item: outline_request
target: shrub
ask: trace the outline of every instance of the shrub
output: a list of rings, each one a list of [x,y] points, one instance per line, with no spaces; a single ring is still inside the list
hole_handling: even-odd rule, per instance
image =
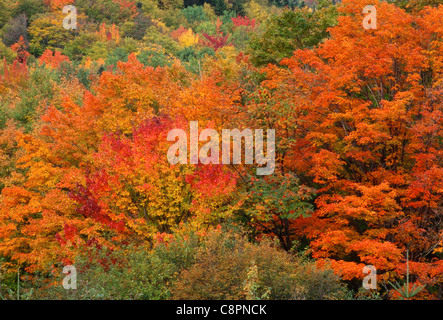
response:
[[[194,232],[183,232],[170,235],[171,240],[165,242],[161,241],[151,249],[141,246],[130,245],[114,250],[103,248],[89,249],[74,262],[77,272],[77,290],[65,290],[61,284],[62,274],[52,278],[42,274],[33,297],[39,299],[85,299],[89,300],[106,299],[152,299],[271,299],[344,299],[350,296],[337,277],[329,270],[317,269],[312,261],[289,253],[278,248],[277,244],[265,239],[258,243],[250,242],[242,231],[235,231],[230,227],[209,232],[201,241]],[[47,283],[56,283],[48,286]]]
[[[147,248],[131,246],[125,249],[121,249],[114,251],[104,248],[98,249],[94,249],[86,255],[78,257],[74,265],[77,271],[77,289],[73,290],[67,290],[63,288],[60,275],[53,285],[46,287],[42,285],[36,293],[36,297],[40,299],[62,299],[111,300],[166,299],[169,297],[169,281],[173,275],[174,271],[173,265],[163,261],[155,255],[151,255]]]
[[[74,265],[77,271],[77,290],[65,290],[62,286],[62,274],[52,278],[42,274],[40,278],[36,283],[38,288],[35,294],[36,299],[68,299],[105,300],[109,299],[116,300],[135,300],[146,299],[150,300],[167,299],[171,296],[170,288],[178,273],[184,268],[188,268],[194,263],[196,250],[198,243],[197,238],[193,233],[185,236],[177,235],[167,244],[160,244],[150,251],[147,247],[131,245],[115,250],[110,250],[106,248],[94,248],[79,256]],[[47,283],[55,282],[55,285],[47,285]]]
[[[256,299],[264,298],[277,299],[333,299],[344,298],[347,292],[337,277],[332,272],[314,268],[314,263],[305,259],[297,258],[278,248],[269,241],[265,240],[258,244],[250,243],[244,234],[228,230],[224,232],[216,231],[210,233],[196,255],[196,262],[192,267],[181,272],[172,290],[172,299],[244,299],[252,297]]]

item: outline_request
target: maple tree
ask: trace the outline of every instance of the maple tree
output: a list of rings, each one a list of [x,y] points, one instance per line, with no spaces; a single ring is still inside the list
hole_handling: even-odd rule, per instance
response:
[[[235,27],[244,26],[246,26],[252,29],[253,29],[256,27],[256,23],[255,19],[249,19],[248,17],[242,16],[232,17],[231,19]]]
[[[123,74],[103,73],[96,97],[84,90],[83,105],[79,106],[69,97],[63,95],[62,110],[50,106],[42,117],[44,123],[38,137],[22,134],[17,137],[18,145],[27,151],[18,161],[22,168],[28,168],[25,185],[3,188],[1,229],[3,237],[12,240],[2,243],[2,253],[28,265],[30,271],[43,265],[58,255],[65,261],[69,261],[80,247],[93,240],[112,247],[114,242],[133,237],[152,242],[152,236],[157,232],[171,231],[181,221],[187,221],[191,216],[196,217],[191,221],[198,228],[217,220],[217,214],[210,213],[226,200],[235,185],[235,176],[220,167],[207,167],[171,168],[165,156],[167,143],[166,134],[172,125],[163,125],[162,120],[155,118],[155,113],[164,112],[172,93],[166,93],[173,88],[166,70],[144,67],[132,54],[127,63],[117,63]],[[45,244],[45,250],[41,250],[42,240]],[[103,235],[111,231],[112,237]],[[32,234],[40,235],[34,240]],[[21,246],[26,241],[27,247]]]
[[[329,30],[331,37],[314,50],[297,50],[293,57],[281,61],[290,71],[268,67],[264,70],[269,76],[268,87],[293,106],[296,117],[293,127],[296,131],[295,140],[285,157],[286,166],[304,174],[302,182],[317,185],[316,209],[311,217],[298,219],[296,229],[312,240],[310,246],[319,263],[327,261],[347,279],[361,278],[364,264],[373,264],[380,272],[380,281],[404,273],[404,250],[409,249],[416,268],[410,268],[419,282],[424,283],[429,279],[426,273],[435,274],[441,272],[442,263],[435,255],[441,235],[441,226],[438,222],[441,215],[441,169],[440,125],[441,101],[438,97],[441,90],[441,42],[441,19],[437,19],[442,9],[426,9],[415,17],[386,2],[378,2],[378,14],[384,26],[368,32],[361,27],[361,0],[344,1],[338,26]],[[344,46],[343,39],[360,39]]]
[[[65,61],[69,61],[68,57],[63,55],[58,51],[52,52],[51,50],[47,49],[42,55],[39,59],[39,61],[42,65],[43,63],[46,65],[51,68],[57,68],[61,63]]]
[[[15,44],[11,46],[11,49],[16,53],[17,57],[17,61],[23,64],[26,64],[26,60],[29,55],[30,55],[28,51],[27,50],[27,46],[23,37],[24,36],[20,36],[19,41]]]
[[[29,76],[28,69],[26,63],[26,58],[28,54],[18,43],[17,48],[17,57],[10,66],[7,64],[6,59],[3,59],[3,73],[0,77],[0,82],[2,86],[1,92],[5,93],[6,89],[9,87],[13,87],[22,84],[22,85],[28,80]]]
[[[57,10],[61,10],[64,6],[68,5],[72,5],[74,2],[74,0],[46,0],[42,2],[51,8],[51,10],[55,11]]]
[[[217,21],[216,26],[216,30],[215,35],[209,35],[205,32],[203,35],[205,39],[204,43],[212,48],[216,51],[221,48],[227,45],[228,45],[229,34],[224,34],[221,30],[221,26],[223,22],[218,18]]]
[[[178,40],[181,45],[186,48],[194,45],[198,43],[199,41],[199,37],[193,33],[192,29],[188,29],[179,36]]]

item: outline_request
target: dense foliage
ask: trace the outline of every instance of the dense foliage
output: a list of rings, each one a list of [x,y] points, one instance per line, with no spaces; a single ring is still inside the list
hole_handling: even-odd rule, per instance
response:
[[[320,1],[214,0],[0,0],[0,295],[10,299],[21,278],[24,292],[31,298],[134,299],[323,299],[402,298],[389,282],[403,281],[408,273],[411,282],[425,287],[414,298],[443,299],[443,4],[438,0],[373,2],[377,9],[377,29],[363,28],[365,0]],[[256,176],[256,164],[172,164],[168,162],[168,131],[178,128],[188,131],[190,121],[198,121],[199,129],[276,129],[276,168],[270,176]],[[84,275],[74,293],[63,289],[58,278],[64,265],[74,264]],[[376,266],[378,279],[376,290],[361,290],[364,265]],[[64,5],[74,5],[77,10],[77,28],[64,29]]]

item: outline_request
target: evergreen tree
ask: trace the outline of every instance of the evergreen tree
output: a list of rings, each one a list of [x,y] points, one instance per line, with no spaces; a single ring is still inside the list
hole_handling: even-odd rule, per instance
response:
[[[246,14],[245,9],[243,3],[245,1],[239,0],[234,0],[233,2],[232,11],[238,16],[245,16]]]
[[[214,10],[216,14],[220,16],[223,15],[224,11],[228,10],[227,9],[227,6],[225,0],[215,0],[214,6]]]

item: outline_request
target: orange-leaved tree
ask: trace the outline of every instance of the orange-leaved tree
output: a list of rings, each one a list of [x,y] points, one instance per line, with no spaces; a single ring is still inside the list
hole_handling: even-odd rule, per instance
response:
[[[441,285],[443,265],[441,258],[443,170],[442,148],[443,32],[443,7],[427,8],[414,16],[390,3],[378,2],[374,4],[377,9],[377,28],[366,30],[362,24],[364,16],[361,9],[368,4],[361,0],[344,0],[340,10],[339,25],[329,30],[332,37],[316,48],[296,51],[292,57],[281,62],[289,69],[278,71],[270,66],[262,70],[268,75],[267,84],[272,90],[271,94],[281,97],[280,103],[290,103],[297,116],[292,125],[297,132],[283,162],[288,169],[296,171],[305,183],[319,189],[312,217],[298,219],[296,223],[297,234],[308,236],[313,256],[322,264],[329,264],[347,280],[362,278],[364,265],[373,265],[378,269],[379,283],[390,278],[403,276],[405,272],[404,253],[408,248],[412,262],[410,270],[416,281],[427,284],[430,293],[435,289],[434,285]]]
[[[114,247],[123,241],[150,242],[157,232],[170,232],[182,222],[189,222],[198,230],[205,229],[218,223],[223,214],[221,209],[235,186],[236,176],[221,166],[171,165],[167,159],[167,150],[171,143],[166,139],[168,131],[176,127],[185,127],[173,102],[185,90],[186,72],[176,65],[175,70],[160,68],[144,67],[132,53],[126,63],[119,62],[116,72],[104,72],[91,92],[80,87],[80,100],[75,85],[65,83],[68,93],[61,88],[31,133],[18,133],[16,139],[21,151],[18,161],[20,168],[25,171],[24,182],[4,187],[0,200],[0,254],[20,263],[30,271],[43,268],[49,264],[71,263],[78,252],[90,244]],[[207,108],[213,108],[213,104],[207,104]]]

